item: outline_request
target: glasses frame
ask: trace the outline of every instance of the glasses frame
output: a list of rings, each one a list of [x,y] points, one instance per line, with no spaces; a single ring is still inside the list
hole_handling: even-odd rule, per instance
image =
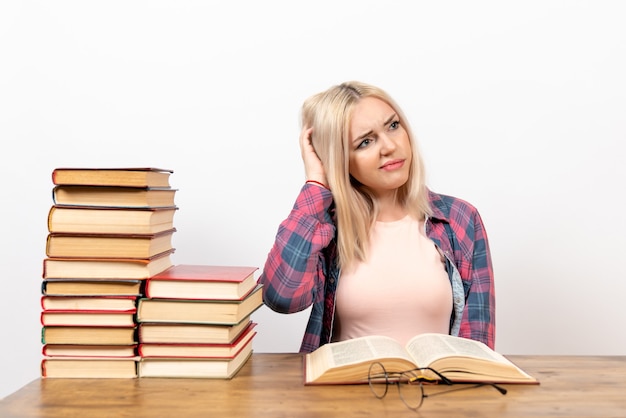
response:
[[[428,367],[411,369],[399,372],[387,372],[383,364],[379,362],[375,362],[370,365],[368,372],[368,385],[375,398],[382,399],[387,395],[388,391],[389,385],[397,386],[399,397],[408,409],[416,411],[423,405],[424,398],[431,397],[459,390],[475,388],[487,385],[493,387],[504,396],[507,392],[506,389],[494,383],[485,382],[478,383],[473,385],[460,387],[440,392],[430,394],[424,393],[424,383],[429,384],[444,384],[448,386],[455,385],[455,383],[433,368]],[[403,385],[419,385],[420,400],[415,406],[407,400],[402,390]],[[423,374],[424,371],[429,371],[436,375],[438,379],[434,379]],[[385,384],[384,390],[381,392],[375,389],[376,386],[383,383]],[[372,368],[376,366],[380,368],[381,372],[372,374]]]

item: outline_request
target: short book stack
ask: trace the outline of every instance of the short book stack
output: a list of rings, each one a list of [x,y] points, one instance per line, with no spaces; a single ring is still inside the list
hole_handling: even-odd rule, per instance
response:
[[[171,188],[169,181],[171,170],[152,168],[57,168],[52,172],[53,188],[52,193],[53,203],[48,216],[47,258],[43,260],[42,307],[41,317],[43,350],[42,377],[137,377],[137,325],[136,321],[137,301],[143,294],[143,286],[147,279],[171,267],[172,237],[174,233],[173,218],[177,208],[174,202],[175,189]]]
[[[214,378],[229,379],[235,376],[251,355],[256,323],[251,320],[251,314],[262,305],[261,287],[254,278],[257,267],[178,264],[146,280],[145,295],[138,302],[137,315],[139,347],[138,377],[203,378]]]

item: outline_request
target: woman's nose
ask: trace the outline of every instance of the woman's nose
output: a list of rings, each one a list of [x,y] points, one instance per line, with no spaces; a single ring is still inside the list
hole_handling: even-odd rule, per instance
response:
[[[395,142],[392,138],[385,134],[381,134],[378,139],[380,146],[380,150],[381,154],[388,154],[392,152],[396,149],[397,146]]]

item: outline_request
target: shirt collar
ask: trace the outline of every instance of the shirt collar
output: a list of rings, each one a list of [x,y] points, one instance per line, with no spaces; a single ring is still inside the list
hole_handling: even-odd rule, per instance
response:
[[[429,202],[431,207],[431,218],[432,218],[448,222],[450,222],[450,209],[449,207],[439,194],[435,193],[428,189],[429,198]]]

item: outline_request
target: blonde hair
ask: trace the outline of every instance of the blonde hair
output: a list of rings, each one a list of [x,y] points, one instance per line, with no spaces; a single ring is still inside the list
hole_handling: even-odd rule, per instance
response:
[[[390,96],[380,88],[357,81],[351,81],[334,86],[325,91],[312,96],[305,101],[302,108],[302,125],[313,128],[312,135],[312,143],[324,167],[329,185],[332,192],[336,209],[338,235],[337,240],[340,268],[350,268],[356,260],[365,261],[370,230],[377,217],[378,211],[377,203],[372,194],[349,174],[349,129],[354,108],[361,99],[367,97],[378,98],[392,107],[397,114],[401,125],[406,131],[412,147],[413,156],[407,182],[396,191],[396,200],[406,208],[410,214],[418,219],[430,214],[430,209],[423,162],[407,120],[400,108]]]

